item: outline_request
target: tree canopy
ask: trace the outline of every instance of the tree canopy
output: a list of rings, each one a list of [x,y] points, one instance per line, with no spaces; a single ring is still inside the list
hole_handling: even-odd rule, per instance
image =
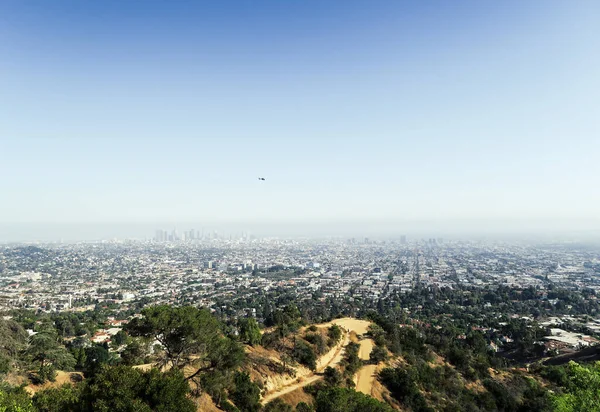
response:
[[[219,322],[205,309],[199,309],[191,306],[177,307],[165,305],[145,308],[142,312],[142,317],[134,319],[127,327],[128,333],[135,337],[141,337],[158,340],[164,349],[164,355],[159,362],[159,366],[170,366],[175,369],[186,370],[186,379],[193,379],[200,386],[205,385],[212,379],[201,379],[206,374],[224,374],[237,368],[243,360],[245,355],[243,349],[238,343],[223,335]]]
[[[554,405],[557,412],[573,412],[577,411],[600,412],[600,362],[586,366],[581,365],[571,361],[566,368],[566,385],[564,393],[553,396]]]
[[[163,373],[156,369],[145,372],[125,366],[115,366],[111,367],[105,365],[90,379],[75,385],[65,385],[59,388],[45,390],[37,393],[33,399],[33,403],[37,410],[45,412],[82,412],[86,411],[109,412],[168,412],[173,411],[192,412],[196,410],[194,403],[187,395],[190,391],[190,387],[180,371],[176,369]]]
[[[255,318],[246,318],[239,321],[240,331],[240,339],[250,345],[254,346],[260,344],[262,336],[260,330],[260,328]]]
[[[76,362],[74,357],[58,341],[58,336],[55,330],[51,328],[47,328],[30,337],[28,348],[26,350],[26,354],[33,365],[37,365],[38,369],[38,380],[42,383],[48,379],[53,380],[55,375],[55,369],[62,369],[69,370],[74,367]]]
[[[11,369],[13,361],[25,346],[27,342],[27,334],[23,328],[20,325],[13,321],[0,318],[0,374],[6,373]]]
[[[315,401],[316,412],[392,412],[392,408],[385,404],[380,402],[373,398],[349,388],[339,388],[335,387],[319,391]]]
[[[10,387],[6,385],[0,384],[0,412],[36,412],[36,411],[28,394],[22,387]]]

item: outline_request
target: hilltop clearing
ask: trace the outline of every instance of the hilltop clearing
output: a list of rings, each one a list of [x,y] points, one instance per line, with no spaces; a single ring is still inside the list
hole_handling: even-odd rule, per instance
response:
[[[350,332],[354,332],[358,335],[362,335],[367,333],[372,322],[364,320],[353,318],[339,318],[341,319],[336,319],[323,325],[324,326],[328,326],[332,324],[335,324],[345,329]]]

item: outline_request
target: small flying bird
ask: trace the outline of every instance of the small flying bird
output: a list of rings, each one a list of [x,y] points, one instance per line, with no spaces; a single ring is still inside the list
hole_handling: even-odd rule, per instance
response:
[[[263,181],[267,180],[263,177],[259,177],[258,180]]]

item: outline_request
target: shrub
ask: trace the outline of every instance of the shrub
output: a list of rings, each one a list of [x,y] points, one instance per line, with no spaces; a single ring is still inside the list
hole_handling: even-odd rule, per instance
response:
[[[342,382],[342,377],[339,371],[331,367],[327,367],[324,372],[324,379],[327,384],[331,386],[339,386]]]
[[[349,412],[391,412],[392,410],[389,406],[361,393],[348,388],[331,388],[319,392],[317,396],[315,404],[317,412],[336,412],[340,411]]]
[[[293,410],[292,406],[282,401],[282,400],[278,398],[270,402],[264,407],[263,412],[293,412]]]
[[[260,408],[260,388],[255,383],[251,381],[249,374],[246,372],[238,372],[235,373],[233,381],[234,385],[233,389],[230,392],[230,398],[242,412],[257,412]]]
[[[304,402],[301,402],[296,405],[296,412],[314,412],[314,410],[312,406]]]
[[[316,355],[311,346],[302,340],[297,339],[294,347],[293,354],[293,358],[313,371],[316,370]]]
[[[370,358],[371,362],[377,364],[377,363],[386,361],[389,357],[386,349],[380,346],[375,346],[372,350],[370,354]]]
[[[342,330],[339,326],[334,324],[328,328],[328,336],[329,340],[328,344],[329,346],[333,346],[338,343],[341,338],[342,334]]]
[[[322,335],[315,333],[311,333],[313,334],[307,334],[304,339],[315,346],[318,354],[324,354],[327,350],[327,346]]]

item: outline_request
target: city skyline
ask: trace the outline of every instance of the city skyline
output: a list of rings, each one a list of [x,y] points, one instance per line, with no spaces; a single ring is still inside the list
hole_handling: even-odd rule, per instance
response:
[[[257,239],[272,238],[291,239],[362,238],[367,237],[377,240],[398,240],[406,236],[413,241],[440,237],[458,240],[471,240],[486,239],[490,240],[565,241],[598,242],[600,238],[600,231],[589,227],[586,222],[568,221],[563,222],[551,221],[480,221],[478,226],[471,221],[455,221],[451,222],[431,221],[331,221],[324,220],[308,222],[256,222],[252,223],[232,222],[176,222],[92,224],[88,223],[68,224],[0,224],[0,243],[34,242],[38,243],[71,242],[89,242],[119,240],[135,240],[142,241],[155,239],[159,230],[167,234],[163,240],[167,241],[175,231],[179,240],[183,240],[186,232],[194,230],[194,240],[215,238],[226,239],[239,239],[244,233]],[[212,237],[215,232],[218,236]]]

